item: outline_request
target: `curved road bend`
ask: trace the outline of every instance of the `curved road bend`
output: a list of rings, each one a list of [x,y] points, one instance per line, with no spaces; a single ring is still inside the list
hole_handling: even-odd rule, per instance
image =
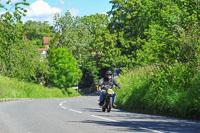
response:
[[[0,133],[95,133],[113,133],[120,132],[124,133],[129,132],[137,132],[160,133],[166,133],[170,132],[179,133],[200,133],[200,122],[196,121],[184,120],[166,117],[157,116],[132,113],[116,109],[114,109],[110,112],[112,113],[102,112],[98,105],[98,96],[84,96],[86,97],[81,97],[69,99],[56,99],[36,100],[32,100],[16,101],[0,103]]]

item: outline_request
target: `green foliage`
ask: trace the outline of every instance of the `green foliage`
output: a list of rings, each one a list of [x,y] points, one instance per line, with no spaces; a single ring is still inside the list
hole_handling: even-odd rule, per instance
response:
[[[73,58],[72,53],[67,49],[69,48],[60,48],[56,49],[51,49],[49,53],[48,58],[50,66],[50,70],[49,79],[53,84],[55,86],[59,88],[64,88],[66,89],[70,87],[77,86],[80,81],[82,75],[81,71],[78,67],[78,65],[76,59]]]
[[[149,30],[146,34],[149,40],[145,42],[141,50],[138,50],[138,62],[145,64],[153,63],[166,62],[175,62],[175,61],[187,63],[185,62],[196,61],[197,61],[200,52],[199,51],[199,46],[200,48],[199,41],[199,37],[198,37],[200,32],[198,27],[200,27],[194,23],[193,27],[189,27],[189,30],[188,30],[178,27],[174,33],[171,33],[170,29],[168,28],[157,25],[154,25],[150,26]]]
[[[39,22],[28,20],[30,21],[25,22],[24,26],[23,24],[23,29],[24,33],[28,36],[30,40],[38,46],[42,47],[43,45],[43,38],[46,37],[53,37],[54,35],[53,31],[52,33],[52,28],[54,27],[50,26],[49,25],[47,21],[43,22]]]
[[[200,72],[196,65],[192,63],[185,64],[177,63],[171,67],[165,66],[163,71],[159,70],[153,73],[141,73],[138,75],[136,71],[125,74],[120,76],[118,80],[119,80],[122,89],[119,91],[117,91],[117,103],[122,107],[134,111],[141,111],[139,112],[158,114],[175,116],[180,117],[196,119],[199,119],[200,112],[199,108],[200,96],[200,82],[199,78]]]
[[[199,118],[199,89],[200,84],[199,79],[200,74],[197,65],[200,61],[199,54],[200,56],[200,41],[199,36],[200,32],[199,13],[199,2],[194,0],[184,0],[180,1],[170,0],[114,0],[110,1],[113,5],[112,9],[109,13],[111,16],[111,22],[109,25],[109,30],[117,36],[116,45],[120,50],[122,56],[126,59],[130,59],[123,63],[127,65],[131,64],[135,67],[136,65],[157,64],[172,64],[169,66],[164,65],[162,71],[157,71],[152,74],[139,72],[128,73],[119,77],[122,88],[120,91],[116,90],[118,94],[118,104],[124,108],[136,111],[177,116],[191,118]]]
[[[82,22],[80,17],[75,17],[71,16],[70,12],[66,12],[65,15],[62,15],[56,14],[54,18],[55,22],[54,31],[58,33],[55,37],[59,39],[59,45],[54,46],[57,47],[65,47],[69,48],[72,52],[74,57],[78,60],[80,65],[83,63],[88,53],[89,46],[88,44],[91,39],[91,35],[90,34],[84,26]],[[60,34],[61,33],[63,34]]]
[[[21,80],[29,81],[34,82],[38,82],[39,80],[48,70],[47,62],[41,62],[40,59],[41,58],[36,46],[35,46],[33,42],[29,41],[25,36],[25,34],[23,31],[23,25],[21,21],[21,17],[25,12],[26,14],[26,9],[25,9],[20,6],[27,5],[26,0],[22,0],[24,1],[22,2],[15,3],[14,8],[16,10],[8,10],[6,7],[10,5],[13,6],[8,0],[7,4],[9,4],[3,8],[7,11],[5,13],[1,15],[0,20],[1,25],[0,26],[0,53],[1,51],[0,58],[0,63],[1,74],[7,76],[17,78]]]
[[[63,92],[70,97],[80,96],[81,95],[77,92],[78,91],[72,88],[69,88],[64,91]]]
[[[96,85],[98,83],[99,77],[98,78],[99,72],[99,67],[98,69],[95,59],[94,61],[94,57],[90,56],[92,57],[88,59],[88,63],[85,64],[82,68],[83,75],[80,83],[80,87],[94,87],[94,85]]]
[[[102,56],[101,54],[97,54],[95,55],[97,59],[96,61],[104,68],[105,67],[112,68],[113,66],[117,66],[119,63],[120,50],[115,48],[116,44],[116,36],[114,34],[110,34],[110,33],[107,29],[104,33],[99,36],[100,37],[96,39],[94,43],[98,47],[99,47],[98,51],[102,52]]]
[[[28,5],[27,0],[22,0],[16,3],[12,9],[8,6],[13,6],[10,0],[8,0],[6,5],[0,4],[0,8],[6,11],[0,18],[0,70],[2,75],[16,78],[22,80],[40,83],[47,81],[45,85],[51,84],[61,89],[45,89],[31,84],[21,83],[15,90],[13,85],[18,85],[17,81],[13,83],[9,82],[0,83],[0,97],[61,97],[72,96],[77,94],[74,89],[69,89],[69,87],[80,85],[83,87],[92,87],[96,85],[99,78],[105,70],[119,67],[127,73],[118,78],[123,89],[117,91],[117,103],[122,107],[130,110],[146,112],[191,118],[200,118],[200,101],[199,97],[200,91],[200,74],[198,66],[200,61],[200,18],[199,1],[193,0],[111,0],[112,8],[108,15],[102,14],[98,14],[81,17],[73,17],[68,10],[64,15],[56,14],[54,18],[55,22],[55,26],[49,26],[47,22],[39,22],[29,21],[22,25],[21,18],[27,12],[24,6]],[[54,37],[51,42],[48,60],[41,58],[37,48],[42,47],[42,37]],[[132,72],[128,71],[138,66],[147,64],[171,64],[170,66],[164,65],[162,69],[155,72],[145,72],[145,69],[136,69]],[[25,34],[29,35],[29,40],[25,39]],[[59,44],[52,42],[59,41]],[[4,90],[4,86],[9,89]],[[80,66],[81,70],[77,67]]]
[[[75,57],[77,60],[79,67],[80,65],[83,72],[83,76],[81,84],[81,86],[87,87],[91,85],[95,79],[93,81],[93,77],[95,78],[97,74],[96,73],[97,69],[98,70],[94,62],[94,58],[91,56],[92,50],[90,46],[89,45],[93,37],[92,36],[90,32],[88,32],[87,25],[84,24],[83,20],[79,17],[72,17],[69,11],[62,15],[56,14],[54,18],[55,22],[54,31],[58,32],[55,37],[59,39],[59,45],[52,45],[49,47],[65,47],[72,51],[73,57]],[[86,80],[89,78],[91,80]]]
[[[7,77],[4,77],[0,76],[0,98],[63,98],[75,96],[79,96],[79,94],[74,90],[70,88],[67,91],[56,88],[47,88],[43,86],[36,84],[31,83],[21,82],[15,79],[11,79]]]
[[[152,19],[156,19],[157,15],[157,11],[154,12],[154,17],[151,17],[153,11],[151,13],[151,10],[156,10],[158,8],[154,8],[158,5],[153,4],[153,2],[148,0],[126,0],[128,1],[120,0],[112,0],[111,3],[113,4],[112,9],[109,13],[112,17],[111,18],[111,23],[109,24],[109,28],[112,33],[116,33],[118,37],[117,46],[117,47],[121,49],[121,54],[128,60],[128,64],[134,64],[137,57],[136,51],[141,48],[141,44],[137,42],[138,38],[145,39],[144,30],[148,27],[151,22]],[[132,58],[129,61],[128,59]]]
[[[145,95],[149,88],[150,80],[148,76],[148,73],[145,72],[145,70],[140,68],[132,72],[132,71],[127,72],[129,73],[122,74],[117,78],[117,82],[118,80],[121,87],[121,89],[119,90],[115,90],[117,96],[116,100],[117,99],[116,103],[122,108],[128,109],[129,110],[133,110],[135,111],[139,109],[144,110],[145,110],[145,106],[143,97]],[[139,70],[139,74],[138,72]]]
[[[20,24],[19,24],[15,26],[15,30],[2,27],[3,32],[0,35],[0,47],[1,53],[0,58],[1,74],[4,75],[11,77],[17,78],[22,80],[34,82],[38,82],[39,78],[41,78],[41,74],[42,75],[48,71],[48,63],[44,61],[40,61],[41,56],[39,52],[37,51],[37,47],[30,41],[26,39],[25,35],[21,34],[23,33],[20,27],[22,25]]]
[[[2,9],[6,12],[0,15],[1,24],[8,26],[9,26],[13,25],[11,24],[22,23],[21,18],[21,17],[26,15],[27,10],[24,8],[22,7],[25,6],[29,6],[29,3],[27,3],[27,0],[21,0],[17,2],[13,5],[11,2],[11,0],[7,0],[7,2],[2,4],[0,4],[0,8],[4,8]]]
[[[194,0],[185,0],[181,1],[169,0],[112,0],[111,2],[113,5],[112,9],[109,13],[111,16],[111,23],[109,24],[109,28],[112,33],[116,33],[118,37],[117,45],[120,49],[122,55],[128,57],[126,58],[131,58],[131,62],[133,65],[140,64],[150,64],[158,62],[168,62],[166,61],[174,62],[177,60],[181,62],[187,62],[191,60],[196,59],[195,55],[199,54],[199,36],[199,11],[200,13],[198,2]]]
[[[10,71],[11,77],[17,78],[21,80],[38,82],[36,81],[40,80],[37,78],[43,77],[44,74],[48,72],[48,63],[45,59],[41,60],[41,56],[37,49],[37,47],[31,43],[31,41],[24,39],[21,41],[20,41],[15,45],[11,48],[12,58],[10,58],[10,63],[11,67]],[[41,74],[40,76],[38,75]],[[38,76],[40,77],[37,77]]]
[[[107,67],[111,68],[118,65],[120,61],[119,59],[120,55],[120,51],[119,49],[115,49],[116,43],[116,35],[112,34],[107,30],[107,26],[109,21],[108,16],[104,14],[97,14],[88,16],[80,17],[75,17],[71,16],[70,12],[66,12],[64,16],[59,15],[55,15],[55,22],[56,22],[54,30],[58,32],[58,31],[62,33],[63,34],[57,34],[57,36],[55,36],[59,38],[59,45],[55,46],[56,47],[65,47],[69,48],[72,52],[74,57],[76,58],[84,73],[83,74],[82,83],[81,81],[81,86],[87,85],[87,87],[93,85],[97,84],[98,77],[99,75],[99,71],[105,67]],[[94,52],[94,54],[91,53]],[[103,53],[102,55],[100,54]]]

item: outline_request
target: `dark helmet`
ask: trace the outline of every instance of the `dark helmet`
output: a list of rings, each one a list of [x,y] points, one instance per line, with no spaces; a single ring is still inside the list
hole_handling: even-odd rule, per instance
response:
[[[112,75],[112,72],[111,71],[107,71],[106,74],[107,75]]]

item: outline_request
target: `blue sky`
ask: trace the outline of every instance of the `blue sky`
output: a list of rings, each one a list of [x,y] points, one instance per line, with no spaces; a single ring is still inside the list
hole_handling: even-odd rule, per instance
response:
[[[94,14],[99,13],[105,13],[111,10],[112,6],[109,2],[111,0],[27,0],[27,2],[31,4],[30,5],[27,9],[28,11],[27,16],[23,18],[23,21],[31,20],[38,21],[42,21],[46,20],[52,23],[53,17],[55,13],[59,13],[63,14],[68,10],[70,11],[73,16],[81,16]],[[14,2],[19,2],[23,0],[21,0],[11,0]],[[0,3],[7,1],[8,0],[0,0]]]

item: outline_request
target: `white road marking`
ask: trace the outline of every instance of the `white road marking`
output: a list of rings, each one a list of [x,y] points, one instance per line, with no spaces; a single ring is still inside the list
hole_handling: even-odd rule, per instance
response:
[[[113,122],[120,122],[115,120],[114,120],[103,117],[95,115],[90,115],[90,116],[101,119]],[[159,131],[146,128],[140,127],[138,128],[145,130],[156,133],[162,133],[164,132]],[[62,105],[68,101],[64,101],[59,104],[59,105],[61,108],[65,109],[67,108]],[[83,112],[71,109],[68,109],[71,111],[82,114]]]
[[[90,115],[90,116],[102,119],[109,121],[115,122],[119,122],[118,121],[110,119],[103,117],[94,115]],[[140,127],[138,128],[149,131],[156,133],[164,133],[160,131],[159,131],[146,128]]]
[[[90,115],[90,116],[102,119],[109,121],[115,122],[119,122],[118,121],[110,119],[103,117],[94,115]]]
[[[71,109],[68,110],[78,113],[82,114],[81,113],[83,112]]]
[[[138,128],[149,131],[156,133],[164,133],[160,131],[159,131],[146,128],[140,127]]]
[[[59,105],[61,108],[65,109],[67,108],[62,105],[68,101],[64,101],[59,104]]]

